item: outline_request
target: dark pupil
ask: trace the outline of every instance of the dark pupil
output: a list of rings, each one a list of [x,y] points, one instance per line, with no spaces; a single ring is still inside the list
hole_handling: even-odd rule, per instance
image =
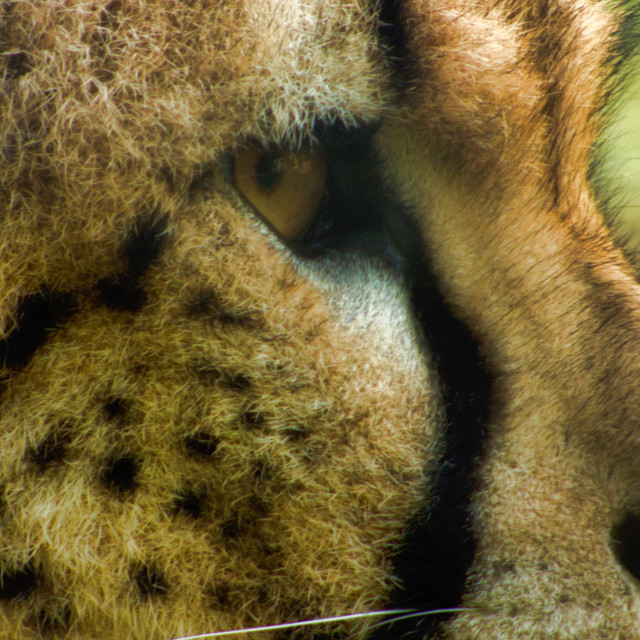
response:
[[[259,185],[264,189],[271,189],[275,187],[282,177],[282,163],[280,158],[273,152],[265,151],[261,156],[256,167],[256,179]]]

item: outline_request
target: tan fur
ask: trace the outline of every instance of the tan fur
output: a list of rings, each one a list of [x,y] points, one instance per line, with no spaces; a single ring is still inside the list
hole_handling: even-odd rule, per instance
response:
[[[276,142],[313,135],[314,122],[338,118],[348,124],[382,123],[374,139],[389,186],[414,212],[446,299],[477,337],[496,380],[472,521],[479,544],[463,603],[469,610],[453,618],[441,634],[445,639],[640,638],[640,602],[636,584],[615,560],[609,545],[611,529],[622,513],[638,508],[640,440],[636,429],[640,292],[625,260],[609,239],[587,179],[618,15],[598,2],[557,2],[546,16],[542,3],[402,0],[398,14],[408,39],[409,72],[395,80],[377,37],[375,2],[330,0],[26,2],[2,5],[0,111],[2,234],[0,240],[0,337],[9,341],[23,320],[24,301],[55,293],[73,298],[72,310],[23,366],[4,366],[0,402],[1,574],[30,570],[38,579],[28,594],[0,602],[0,639],[150,640],[381,608],[394,584],[390,558],[426,494],[442,447],[443,419],[435,368],[419,341],[403,284],[377,261],[364,259],[338,284],[291,254],[251,213],[227,180],[223,159],[249,140]],[[134,311],[108,308],[98,292],[127,271],[123,240],[152,223],[162,224],[163,249],[140,278],[146,301]],[[108,478],[115,459],[135,465],[133,485],[116,489]],[[212,448],[203,455],[192,443],[206,436]],[[336,628],[365,635],[363,622]]]

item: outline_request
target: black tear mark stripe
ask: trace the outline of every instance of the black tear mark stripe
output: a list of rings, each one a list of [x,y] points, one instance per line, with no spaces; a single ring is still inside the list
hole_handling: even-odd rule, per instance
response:
[[[20,302],[17,312],[17,325],[5,339],[0,342],[0,362],[3,366],[16,372],[26,367],[38,348],[44,344],[51,333],[71,318],[77,308],[76,297],[69,293],[56,292],[43,288],[38,293],[27,296]]]
[[[394,572],[402,580],[402,588],[394,594],[391,608],[414,608],[420,610],[450,609],[460,606],[466,583],[467,573],[475,556],[477,544],[473,531],[470,511],[472,495],[477,481],[476,471],[484,449],[486,435],[484,426],[491,400],[492,378],[479,354],[478,346],[466,326],[449,310],[426,266],[423,262],[417,268],[412,292],[413,304],[420,321],[439,376],[446,415],[445,450],[439,462],[432,496],[411,523],[401,552],[394,560]],[[394,637],[400,638],[406,633],[432,634],[451,614],[404,621],[392,626]],[[390,637],[382,633],[377,640]]]
[[[136,312],[147,302],[147,296],[140,284],[141,279],[153,263],[157,261],[168,241],[168,216],[155,212],[150,215],[139,220],[131,230],[121,249],[123,261],[123,269],[118,275],[100,280],[96,286],[101,302],[107,307],[116,311]]]
[[[491,400],[492,378],[479,353],[479,347],[469,330],[449,309],[426,259],[417,226],[413,219],[397,205],[397,217],[406,227],[402,249],[409,265],[407,277],[411,287],[411,301],[439,377],[446,416],[445,449],[438,465],[431,498],[411,522],[400,553],[394,558],[394,572],[403,585],[393,593],[389,608],[422,610],[449,609],[459,606],[465,589],[467,573],[475,555],[477,543],[473,533],[470,512],[471,500],[476,481],[476,469],[484,448],[485,438],[484,426]],[[390,637],[429,637],[450,614],[401,621],[392,625],[385,625],[372,637],[376,640],[386,640]]]
[[[414,219],[384,184],[373,161],[367,170],[371,175],[360,183],[373,185],[368,216],[377,216],[384,220],[396,253],[403,258],[396,261],[403,273],[410,291],[412,305],[438,374],[446,417],[445,448],[438,465],[431,498],[423,507],[410,525],[401,551],[394,559],[394,572],[403,585],[393,593],[389,607],[395,609],[414,608],[420,610],[447,609],[459,606],[465,589],[468,570],[475,556],[477,543],[474,536],[470,512],[471,500],[477,479],[476,470],[484,449],[485,439],[484,425],[491,402],[492,376],[480,355],[479,347],[469,329],[452,313],[439,287],[427,258],[428,248]],[[386,640],[414,633],[416,638],[432,634],[448,616],[429,616],[382,626],[373,637],[377,640]],[[397,8],[396,2],[389,2],[387,15],[392,15]]]
[[[407,37],[400,18],[400,0],[382,0],[379,8],[377,25],[378,37],[384,48],[385,58],[392,71],[392,79],[397,90],[401,90],[409,84],[413,75],[410,51],[407,41]]]

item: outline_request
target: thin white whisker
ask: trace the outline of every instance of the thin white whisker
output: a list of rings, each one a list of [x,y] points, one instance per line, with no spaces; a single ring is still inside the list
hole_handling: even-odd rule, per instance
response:
[[[471,610],[468,608],[451,608],[449,609],[439,609],[424,611],[415,611],[399,616],[378,622],[371,626],[370,629],[373,629],[397,622],[403,620],[419,617],[426,617],[431,615],[435,615],[453,613],[461,612]]]
[[[414,611],[407,614],[383,620],[370,626],[367,631],[369,631],[407,619],[419,617],[424,617],[441,614],[454,613],[472,610],[468,608],[460,607],[459,608],[443,609],[438,609],[421,611],[411,610]],[[346,640],[353,640],[356,635],[349,635]]]
[[[408,614],[414,612],[414,609],[405,609],[403,610],[375,611],[371,612],[351,614],[339,616],[272,625],[225,631],[208,633],[189,636],[185,637],[175,638],[172,640],[202,640],[211,638],[224,637],[249,633],[254,633],[263,631],[276,630],[314,625],[380,616],[400,614]]]

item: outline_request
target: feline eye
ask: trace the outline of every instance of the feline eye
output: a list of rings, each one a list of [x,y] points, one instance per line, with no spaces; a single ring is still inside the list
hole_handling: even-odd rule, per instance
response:
[[[233,160],[233,178],[234,186],[249,202],[265,220],[269,222],[285,240],[294,241],[302,236],[312,224],[319,209],[323,196],[327,174],[327,165],[325,155],[322,149],[307,144],[298,150],[276,147],[267,148],[253,147],[246,147],[238,151]]]

